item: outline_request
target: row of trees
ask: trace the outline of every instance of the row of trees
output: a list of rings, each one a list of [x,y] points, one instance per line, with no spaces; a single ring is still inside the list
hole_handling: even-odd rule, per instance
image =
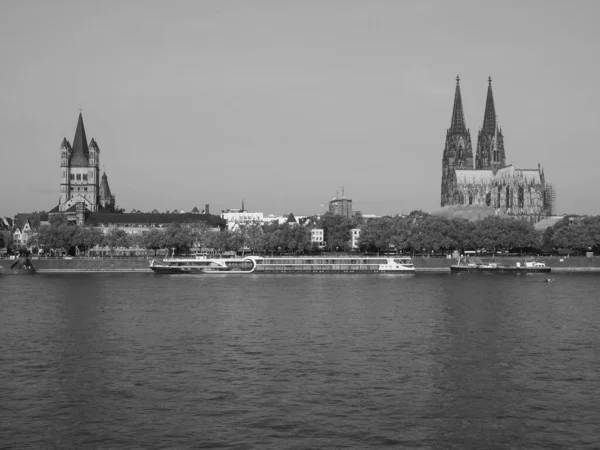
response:
[[[576,224],[571,224],[565,219],[541,234],[536,232],[532,224],[518,220],[495,217],[488,217],[475,223],[462,219],[448,219],[415,211],[405,217],[393,217],[389,216],[363,221],[327,214],[311,224],[324,230],[325,248],[331,251],[349,251],[351,247],[351,229],[360,227],[361,231],[358,246],[359,251],[370,252],[399,251],[405,253],[429,253],[443,254],[455,251],[485,249],[489,251],[509,250],[550,251],[560,248],[578,252],[591,249],[600,250],[600,217],[589,217]],[[75,249],[87,254],[97,246],[108,248],[112,252],[117,248],[142,248],[156,252],[161,249],[175,249],[178,254],[187,253],[193,248],[208,248],[220,252],[230,251],[258,253],[301,253],[324,249],[311,241],[310,228],[291,224],[271,224],[249,223],[233,232],[225,229],[216,232],[205,223],[173,224],[165,228],[155,228],[138,235],[132,235],[119,228],[112,228],[106,235],[98,228],[87,226],[76,226],[62,218],[54,218],[50,225],[41,226],[34,240],[34,245],[47,249],[62,249],[74,253]]]
[[[208,248],[220,252],[230,251],[271,252],[283,252],[296,253],[309,251],[312,249],[310,229],[304,227],[289,225],[251,223],[234,232],[225,229],[217,232],[203,222],[181,224],[174,223],[165,228],[154,228],[141,234],[129,234],[119,228],[111,228],[105,235],[100,228],[88,226],[78,226],[62,218],[54,218],[49,225],[42,225],[30,243],[34,250],[42,249],[46,252],[64,251],[70,254],[80,253],[89,254],[92,249],[99,247],[108,248],[112,254],[118,248],[141,248],[156,252],[161,249],[172,249],[181,254],[187,253],[193,248]]]
[[[578,253],[588,251],[600,252],[600,216],[584,217],[572,224],[570,217],[566,217],[552,227],[546,229],[543,234],[542,241],[542,245],[547,248],[561,249]]]
[[[364,251],[375,251],[379,252],[391,249],[395,249],[404,252],[420,253],[424,251],[428,253],[445,253],[457,250],[484,249],[495,252],[502,249],[507,250],[514,249],[521,250],[540,247],[540,236],[534,229],[532,224],[514,219],[504,219],[497,217],[488,217],[475,223],[464,219],[448,219],[416,211],[405,217],[385,217],[367,222],[362,229],[359,244],[359,248]]]

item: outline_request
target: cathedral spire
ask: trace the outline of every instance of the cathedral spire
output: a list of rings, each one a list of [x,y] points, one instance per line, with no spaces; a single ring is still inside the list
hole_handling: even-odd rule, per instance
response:
[[[497,121],[491,82],[492,82],[491,75],[488,79],[488,86],[486,102],[482,130],[482,132],[486,134],[495,135],[497,130]]]
[[[459,132],[463,132],[467,131],[465,121],[463,109],[461,93],[460,88],[460,79],[457,74],[456,81],[456,88],[453,109],[451,124],[449,131],[452,133]]]
[[[81,112],[80,112],[77,125],[72,147],[72,151],[71,166],[87,166],[89,162],[89,150],[85,131]]]
[[[506,158],[502,131],[498,125],[491,83],[492,79],[488,76],[488,85],[483,124],[478,134],[477,148],[475,162],[475,168],[485,170],[493,170],[494,172],[506,165]]]
[[[456,78],[456,86],[451,124],[446,133],[446,138],[442,160],[441,206],[456,204],[460,201],[458,192],[455,186],[456,177],[455,170],[466,170],[473,169],[473,154],[470,133],[466,126],[460,88],[460,79],[458,75]]]

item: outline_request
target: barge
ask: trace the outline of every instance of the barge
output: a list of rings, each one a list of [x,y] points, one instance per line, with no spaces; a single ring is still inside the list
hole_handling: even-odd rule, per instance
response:
[[[517,262],[513,265],[504,265],[494,262],[489,262],[485,263],[478,259],[467,259],[459,258],[457,264],[450,266],[450,271],[455,273],[458,272],[483,272],[534,273],[547,273],[551,272],[551,268],[547,266],[544,262],[534,261],[529,261]]]

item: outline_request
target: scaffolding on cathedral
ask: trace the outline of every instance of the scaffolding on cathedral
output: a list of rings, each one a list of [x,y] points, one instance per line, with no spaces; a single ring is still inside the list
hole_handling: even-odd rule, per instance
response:
[[[555,215],[556,211],[555,207],[556,203],[556,193],[554,185],[549,183],[546,183],[547,206],[547,216],[551,216]]]

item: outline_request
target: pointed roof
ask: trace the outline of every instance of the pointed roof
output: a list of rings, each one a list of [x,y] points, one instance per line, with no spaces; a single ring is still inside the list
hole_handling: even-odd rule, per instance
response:
[[[463,108],[462,100],[459,82],[461,80],[457,74],[456,80],[457,81],[452,115],[451,124],[449,131],[452,132],[465,132],[467,131]]]
[[[94,138],[92,138],[89,144],[89,148],[91,148],[95,150],[95,151],[99,153],[100,151],[99,147],[97,143]]]
[[[71,149],[71,145],[70,144],[65,137],[63,140],[60,148],[65,150],[69,150]]]
[[[195,205],[193,209],[192,209],[191,213],[195,214],[199,214],[200,212],[196,206]]]
[[[492,81],[491,76],[488,79],[488,86],[486,102],[483,124],[481,131],[485,134],[490,134],[495,135],[497,128],[497,121],[495,108],[491,82]]]
[[[99,194],[101,198],[102,199],[107,200],[111,198],[111,191],[108,182],[106,173],[104,172],[101,178],[101,180],[99,188]]]
[[[15,215],[14,227],[19,230],[22,231],[25,225],[25,224],[29,223],[30,227],[33,227],[33,221],[29,214],[26,214],[20,213]]]
[[[77,167],[88,166],[89,164],[89,150],[86,136],[81,112],[80,112],[77,125],[72,147],[73,153],[71,159],[71,166]]]

